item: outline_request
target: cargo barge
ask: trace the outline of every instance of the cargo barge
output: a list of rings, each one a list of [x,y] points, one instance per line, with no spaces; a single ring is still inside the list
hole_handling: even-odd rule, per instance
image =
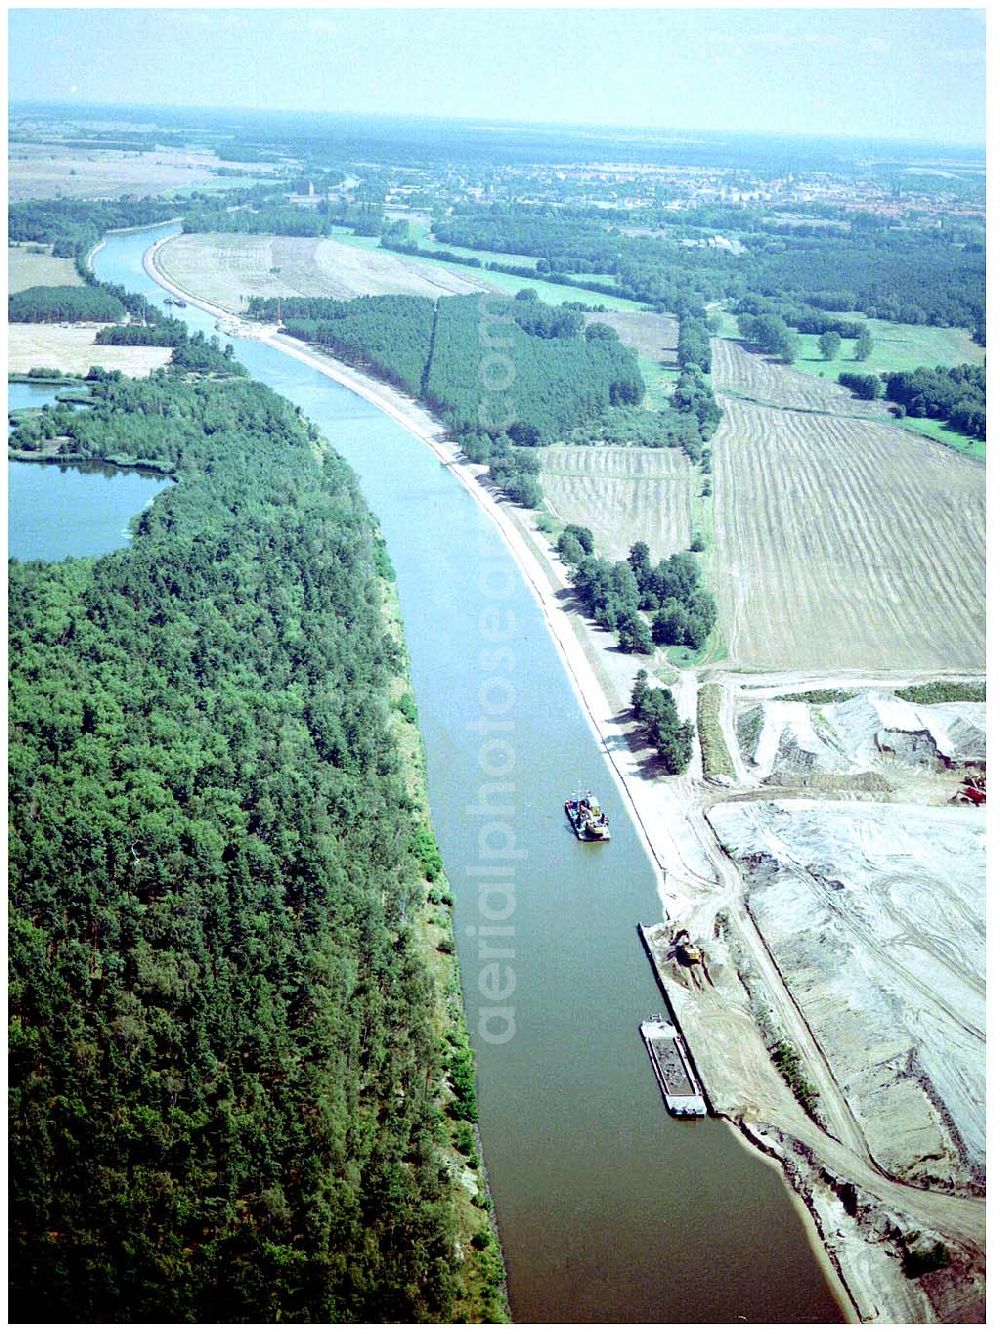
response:
[[[707,1106],[682,1037],[677,1028],[659,1014],[653,1014],[640,1024],[640,1031],[647,1049],[665,1104],[672,1115],[682,1118],[697,1118],[707,1115]]]

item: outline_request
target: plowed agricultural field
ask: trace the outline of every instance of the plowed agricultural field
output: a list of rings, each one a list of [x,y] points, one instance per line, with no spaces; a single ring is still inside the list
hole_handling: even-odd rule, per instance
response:
[[[16,143],[10,146],[8,162],[8,192],[10,200],[47,199],[58,196],[82,198],[118,198],[123,192],[143,196],[196,187],[211,189],[232,188],[251,184],[257,179],[274,171],[273,164],[229,164],[209,152],[160,146],[150,151],[83,150],[65,145]],[[245,178],[221,178],[215,175],[219,167],[228,167],[245,171]]]
[[[717,579],[722,633],[734,664],[747,668],[981,671],[985,666],[985,470],[978,463],[901,431],[852,419],[775,410],[727,398],[724,419],[715,440]]]
[[[887,420],[889,415],[883,403],[859,401],[847,389],[836,384],[835,378],[828,381],[747,351],[737,341],[726,339],[712,339],[712,366],[713,383],[718,390],[728,390],[780,407],[856,415]]]
[[[245,312],[250,296],[275,297],[315,296],[347,300],[358,296],[396,293],[435,297],[473,292],[486,288],[441,267],[384,252],[351,247],[328,239],[224,234],[183,234],[171,240],[158,253],[158,263],[168,277],[181,289],[235,313]]]
[[[619,447],[547,447],[543,454],[542,488],[546,500],[561,521],[588,526],[593,532],[597,550],[603,557],[624,558],[635,540],[645,540],[656,560],[688,547],[691,535],[689,489],[690,467],[680,451]]]

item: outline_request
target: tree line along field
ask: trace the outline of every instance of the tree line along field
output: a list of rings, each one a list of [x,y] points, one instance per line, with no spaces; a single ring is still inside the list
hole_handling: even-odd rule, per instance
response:
[[[691,467],[680,450],[590,446],[551,446],[544,450],[540,482],[548,507],[562,523],[583,525],[592,531],[597,552],[606,558],[625,559],[632,544],[641,539],[655,553],[666,556],[688,547],[691,537],[690,493]]]
[[[603,306],[610,311],[643,311],[644,303],[627,298],[610,296],[582,287],[548,282],[542,274],[528,278],[444,259],[430,260],[424,257],[412,263],[440,267],[483,287],[489,287],[513,296],[526,286],[532,287],[540,300],[555,305],[570,301]],[[334,227],[330,234],[344,244],[362,250],[379,250],[379,238],[355,235],[349,228]],[[454,254],[467,254],[470,260],[478,258],[486,264],[493,254],[467,247],[454,248],[450,246],[446,249]],[[502,257],[503,262],[509,264],[517,261],[515,256],[507,255]],[[437,243],[431,238],[431,249],[438,250]],[[520,257],[533,265],[534,261],[531,257]]]
[[[83,286],[83,280],[77,272],[73,259],[68,257],[52,257],[51,246],[38,244],[24,245],[13,244],[8,247],[8,292],[12,294],[37,286]]]
[[[808,375],[796,368],[748,351],[743,344],[733,339],[717,338],[712,341],[713,365],[713,381],[716,389],[755,399],[769,405],[792,409],[873,417],[889,420],[888,411],[883,401],[863,401],[855,398],[849,390],[837,384],[832,372],[829,379]],[[853,370],[866,369],[866,365],[854,363]]]
[[[50,324],[9,324],[8,329],[8,367],[11,372],[25,374],[35,367],[50,367],[74,375],[85,375],[92,366],[99,366],[109,371],[119,371],[128,376],[144,377],[153,370],[169,363],[173,350],[168,347],[95,345],[100,326],[65,326]]]
[[[358,296],[401,294],[433,297],[471,292],[487,288],[486,282],[467,279],[444,268],[375,249],[349,246],[340,241],[310,237],[291,237],[229,233],[206,234],[190,233],[173,238],[158,251],[158,263],[164,274],[180,288],[235,313],[244,312],[251,297],[282,297],[316,296],[347,300]]]
[[[982,466],[894,428],[852,419],[770,409],[729,398],[715,444],[717,589],[723,637],[735,666],[760,669],[983,670],[985,663],[985,492]]]
[[[985,361],[985,349],[974,341],[966,330],[956,327],[915,325],[867,318],[858,313],[844,313],[845,318],[863,320],[872,338],[872,353],[862,364],[854,360],[854,339],[843,339],[838,357],[827,362],[819,352],[818,335],[798,333],[798,354],[793,365],[796,370],[835,382],[840,372],[875,372],[911,371],[920,366],[954,366],[964,363],[980,365]],[[738,339],[736,318],[730,311],[716,310],[720,322],[719,335],[726,340]]]

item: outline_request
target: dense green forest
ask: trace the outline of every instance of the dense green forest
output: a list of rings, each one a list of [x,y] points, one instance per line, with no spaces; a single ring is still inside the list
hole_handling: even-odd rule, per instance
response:
[[[754,230],[753,216],[744,212],[731,222],[744,249],[738,255],[708,247],[684,247],[685,212],[666,215],[657,235],[631,235],[609,224],[605,212],[593,207],[569,207],[556,211],[546,205],[461,206],[434,223],[434,237],[447,244],[535,257],[538,275],[613,275],[615,292],[674,311],[694,293],[706,300],[737,299],[751,293],[834,312],[860,312],[870,317],[921,324],[952,325],[982,332],[985,307],[985,257],[981,242],[921,231],[894,230],[888,220],[855,215],[846,232],[809,235]]]
[[[592,422],[606,406],[639,404],[646,392],[635,355],[617,339],[586,338],[578,313],[553,308],[527,297],[510,301],[473,295],[439,300],[433,350],[426,380],[426,398],[463,438],[491,427],[483,422],[483,409],[503,422],[509,417],[505,432],[517,446],[535,446],[569,438],[576,426]],[[490,348],[481,331],[485,311],[500,357],[510,358],[509,389],[489,391],[490,379],[481,376],[481,367]]]
[[[54,256],[75,257],[79,262],[108,230],[142,226],[163,222],[175,216],[178,208],[170,201],[150,197],[139,201],[123,199],[118,201],[36,200],[10,205],[8,215],[9,237],[11,241],[31,241],[52,243]]]
[[[10,295],[8,299],[8,318],[12,323],[111,322],[120,320],[125,313],[123,303],[111,293],[91,286],[35,286]]]
[[[489,463],[495,479],[522,505],[538,506],[541,496],[536,477],[539,466],[524,449],[571,438],[578,431],[596,432],[606,411],[640,404],[646,389],[635,356],[609,327],[587,329],[578,310],[539,303],[530,289],[513,299],[481,295],[442,298],[374,297],[342,302],[329,299],[283,299],[280,307],[286,332],[324,347],[349,364],[370,371],[422,400],[442,417],[472,459]],[[248,314],[261,319],[276,319],[277,299],[252,298]]]
[[[502,1270],[485,1221],[462,1251],[479,1273],[474,1305],[462,1297],[449,1132],[475,1117],[467,1044],[432,1030],[433,985],[414,944],[413,924],[441,868],[423,817],[403,779],[390,688],[404,668],[403,651],[381,613],[391,569],[352,474],[289,403],[243,377],[197,382],[163,372],[139,383],[112,375],[94,383],[88,412],[53,410],[36,420],[70,452],[169,459],[177,480],[138,521],[133,546],[95,561],[10,564],[10,1275],[17,1322],[364,1322],[500,1317]]]
[[[432,299],[397,295],[386,295],[345,301],[321,298],[291,298],[280,301],[280,312],[285,330],[295,337],[324,346],[344,361],[363,368],[415,396],[421,395],[435,322],[435,304]],[[269,320],[278,319],[279,300],[252,297],[247,312],[252,317]]]

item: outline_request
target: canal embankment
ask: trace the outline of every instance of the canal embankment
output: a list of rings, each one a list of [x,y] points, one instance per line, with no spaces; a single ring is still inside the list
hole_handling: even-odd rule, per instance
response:
[[[636,1151],[648,1142],[650,1155],[677,1168],[673,1139],[683,1142],[687,1158],[698,1158],[694,1145],[712,1142],[715,1157],[725,1150],[715,1147],[716,1136],[732,1142],[719,1126],[676,1133],[653,1116],[653,1102],[663,1111],[635,1030],[642,1012],[627,1003],[628,1024],[620,1033],[608,1020],[618,1018],[620,999],[607,1000],[608,984],[603,977],[590,977],[587,998],[599,1005],[600,1018],[593,1021],[600,1030],[600,1045],[625,1046],[624,1057],[613,1048],[595,1053],[586,1027],[570,1048],[578,1062],[545,1053],[549,1065],[566,1064],[564,1076],[548,1066],[546,1107],[549,1113],[543,1125],[531,1126],[532,1114],[520,1108],[516,1124],[496,1114],[498,1107],[490,1095],[491,1075],[490,1055],[485,1056],[486,1105],[494,1110],[492,1129],[487,1128],[486,1149],[497,1165],[497,1191],[501,1228],[505,1228],[505,1251],[511,1245],[514,1314],[516,1318],[557,1317],[581,1318],[609,1312],[596,1309],[610,1297],[608,1280],[599,1286],[600,1279],[590,1273],[581,1272],[575,1262],[564,1280],[547,1260],[553,1249],[566,1251],[568,1259],[590,1258],[593,1246],[592,1233],[586,1240],[575,1229],[572,1222],[615,1221],[616,1239],[626,1242],[633,1216],[636,1239],[650,1230],[649,1218],[635,1215],[647,1212],[638,1198],[633,1202],[625,1185],[638,1170]],[[155,270],[155,254],[144,257],[147,273],[158,283],[221,322],[224,335],[253,339],[289,356],[361,397],[432,450],[439,463],[459,480],[463,490],[489,519],[522,574],[525,586],[542,617],[550,641],[558,653],[565,681],[569,681],[592,737],[597,740],[622,801],[615,814],[617,841],[610,849],[615,853],[615,882],[625,873],[621,860],[629,843],[641,851],[647,867],[653,869],[660,901],[676,911],[679,894],[709,890],[714,884],[714,872],[705,857],[685,807],[670,803],[676,787],[641,776],[637,758],[630,747],[621,717],[620,703],[615,702],[596,665],[592,648],[585,647],[559,593],[566,585],[565,574],[528,540],[517,524],[511,508],[500,501],[482,482],[480,471],[464,459],[439,423],[412,401],[350,368],[270,330],[243,326],[234,329],[232,315],[199,300],[196,295],[176,288]],[[557,884],[544,889],[557,923],[571,903],[573,920],[562,919],[564,932],[558,946],[543,937],[551,932],[541,923],[534,925],[527,890],[519,901],[519,918],[538,935],[519,949],[519,985],[522,1015],[531,1023],[544,998],[553,996],[553,971],[575,979],[587,963],[605,973],[625,970],[633,982],[623,993],[641,995],[647,987],[642,984],[644,973],[638,963],[634,934],[635,916],[627,914],[625,889],[619,889],[618,915],[608,903],[593,908],[585,901],[566,902]],[[604,1184],[608,1174],[589,1175],[584,1183],[576,1183],[573,1213],[568,1219],[558,1212],[561,1155],[551,1148],[542,1163],[537,1163],[537,1153],[551,1137],[551,1107],[560,1080],[571,1086],[581,1071],[582,1062],[591,1079],[587,1102],[568,1105],[566,1119],[580,1137],[602,1145],[606,1166],[617,1168],[613,1183]],[[685,1160],[683,1217],[686,1235],[690,1235],[693,1213],[703,1242],[726,1217],[713,1196],[692,1199],[688,1191],[709,1168],[695,1160]],[[619,1308],[616,1318],[643,1318],[662,1311],[642,1297],[645,1284],[630,1275],[631,1264],[624,1257],[611,1259],[606,1248],[600,1251],[605,1272],[611,1266],[630,1281],[621,1285],[615,1302]],[[735,1259],[742,1245],[770,1252],[768,1237],[778,1230],[772,1216],[748,1234],[745,1217],[738,1233],[740,1239],[729,1239],[726,1247]],[[519,1080],[528,1083],[540,1064],[543,1047],[533,1040],[536,1053],[523,1052],[524,1073],[506,1077],[514,1091]],[[546,968],[538,971],[539,991],[537,998],[531,994],[532,954],[543,945],[557,954],[546,956]],[[647,1180],[652,1172],[659,1196],[669,1196],[674,1190],[668,1183],[675,1175],[675,1169],[665,1180],[647,1158],[643,1162]],[[672,1285],[682,1288],[681,1278],[686,1262],[675,1241],[671,1262]],[[586,959],[568,951],[577,936],[583,935],[588,945],[596,945],[595,929],[603,948],[588,947]],[[641,1090],[622,1089],[622,1070],[634,1073]],[[629,1122],[641,1107],[650,1126],[640,1131]],[[633,882],[644,882],[650,876],[633,862],[628,873]],[[615,1126],[599,1132],[595,1123],[604,1109]],[[560,736],[559,749],[565,767],[569,751],[568,740]],[[722,1300],[704,1292],[699,1304],[706,1308]],[[559,1218],[557,1246],[549,1216],[554,1209]],[[671,1238],[666,1218],[658,1229],[665,1242]],[[754,1268],[755,1286],[771,1287]],[[546,1249],[535,1239],[539,1232],[548,1232]],[[578,991],[574,996],[577,1010],[587,1015]],[[525,1152],[530,1150],[531,1180],[527,1179]],[[518,685],[527,705],[528,681]],[[625,813],[636,837],[622,827]],[[543,746],[536,724],[534,747]],[[594,780],[592,761],[583,775]],[[649,1200],[649,1184],[640,1195],[643,1202]],[[544,1185],[549,1187],[544,1201],[538,1199]],[[569,789],[577,778],[575,769],[570,774]],[[783,1273],[787,1281],[787,1241]],[[741,1294],[741,1304],[750,1307],[750,1300]],[[532,860],[538,877],[543,866]],[[628,1049],[628,1036],[634,1037],[633,1051]],[[617,943],[618,930],[623,930],[623,943]],[[590,859],[596,888],[597,870]],[[728,1257],[721,1271],[733,1266]],[[563,1136],[572,1138],[571,1128],[566,1128]],[[604,1037],[604,1031],[613,1031],[616,1037]],[[507,1139],[507,1147],[501,1146],[497,1139]],[[250,357],[251,345],[246,346],[245,355]],[[466,925],[464,933],[477,927]],[[676,784],[689,786],[683,779]]]

